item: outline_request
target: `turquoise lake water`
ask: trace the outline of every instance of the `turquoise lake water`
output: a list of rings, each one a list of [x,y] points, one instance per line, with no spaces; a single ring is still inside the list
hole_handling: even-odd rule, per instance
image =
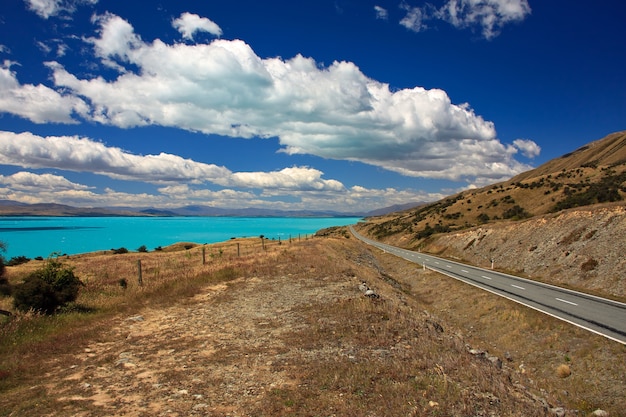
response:
[[[40,256],[45,258],[54,253],[69,255],[124,247],[133,252],[144,244],[150,251],[159,246],[167,246],[176,242],[213,243],[228,240],[233,237],[256,237],[263,235],[269,239],[284,240],[312,234],[323,228],[357,223],[361,219],[356,217],[340,218],[269,218],[247,217],[0,217],[0,240],[7,245],[7,251],[2,254],[6,260],[16,256],[25,256],[29,258]]]

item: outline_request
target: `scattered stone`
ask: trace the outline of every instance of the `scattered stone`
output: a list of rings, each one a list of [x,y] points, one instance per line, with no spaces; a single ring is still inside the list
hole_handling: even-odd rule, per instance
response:
[[[592,416],[597,417],[609,417],[610,413],[606,411],[601,409],[596,409],[592,414]]]
[[[139,315],[131,317],[129,317],[128,320],[136,322],[140,322],[145,320],[143,316]]]
[[[380,296],[372,290],[370,289],[369,289],[365,292],[365,296],[372,298],[380,298]]]
[[[487,360],[491,362],[496,368],[501,369],[502,369],[503,365],[501,359],[495,356],[487,356]]]
[[[566,410],[562,407],[557,407],[555,408],[550,408],[549,410],[549,414],[558,417],[564,417],[566,414]]]
[[[435,401],[431,401],[433,400],[429,401],[429,405],[431,408],[435,408],[439,406],[439,403]]]
[[[504,356],[505,356],[505,358],[508,362],[512,362],[513,360],[513,358],[511,354],[507,351]]]
[[[359,285],[358,287],[361,292],[366,296],[370,298],[380,298],[380,296],[371,289],[369,287],[365,281],[362,281]]]
[[[444,332],[444,328],[437,322],[433,320],[427,319],[426,322],[428,324],[434,328],[437,332],[442,333]]]

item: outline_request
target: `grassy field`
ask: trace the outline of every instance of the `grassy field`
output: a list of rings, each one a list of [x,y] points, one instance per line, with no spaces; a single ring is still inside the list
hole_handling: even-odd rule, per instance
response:
[[[398,416],[402,415],[479,416],[544,416],[550,408],[578,409],[583,416],[600,407],[618,416],[625,408],[625,347],[601,338],[385,254],[368,249],[340,229],[323,236],[289,243],[244,238],[206,246],[179,244],[159,252],[118,254],[107,252],[62,258],[85,284],[76,303],[64,313],[49,317],[29,313],[0,318],[0,415],[101,415],[316,416]],[[8,269],[9,280],[14,283],[41,265],[35,261]],[[366,298],[357,286],[365,280],[380,298]],[[11,299],[0,299],[0,309],[11,310]],[[488,360],[487,356],[497,356],[503,364]],[[138,260],[143,284],[139,285]]]

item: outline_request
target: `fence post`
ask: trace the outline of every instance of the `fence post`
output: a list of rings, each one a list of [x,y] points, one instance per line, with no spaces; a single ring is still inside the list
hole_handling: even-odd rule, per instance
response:
[[[139,286],[141,286],[143,285],[142,278],[142,271],[141,260],[139,259],[137,260],[138,276],[138,282]]]
[[[205,265],[206,263],[206,252],[205,248],[206,249],[204,245],[203,244],[202,251],[202,264]]]
[[[241,243],[237,242],[237,257],[240,257],[240,244]]]

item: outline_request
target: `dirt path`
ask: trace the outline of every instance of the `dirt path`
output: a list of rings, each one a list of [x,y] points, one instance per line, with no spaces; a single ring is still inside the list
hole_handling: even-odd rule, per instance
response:
[[[282,342],[281,333],[294,331],[299,325],[297,307],[328,296],[345,296],[355,289],[347,282],[327,281],[315,286],[286,276],[266,279],[255,278],[214,286],[185,303],[162,310],[146,309],[138,315],[119,319],[100,341],[89,344],[69,368],[54,370],[55,382],[47,384],[48,392],[57,392],[60,407],[57,415],[124,415],[128,416],[187,415],[241,415],[239,410],[251,409],[258,398],[273,389],[296,383],[288,371],[289,350]],[[279,286],[281,291],[271,291]]]

